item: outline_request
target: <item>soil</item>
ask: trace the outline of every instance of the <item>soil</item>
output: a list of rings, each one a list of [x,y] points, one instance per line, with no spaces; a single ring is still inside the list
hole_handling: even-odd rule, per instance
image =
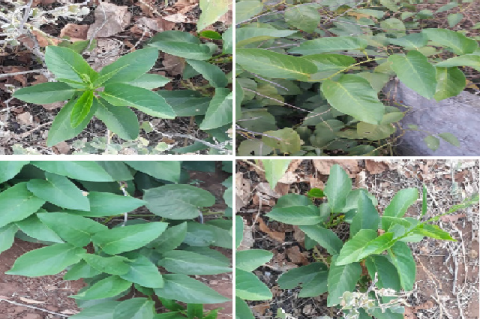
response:
[[[304,194],[313,187],[323,188],[328,178],[329,167],[334,163],[338,163],[346,168],[356,188],[367,188],[378,200],[377,211],[382,212],[396,192],[406,187],[417,187],[420,193],[424,182],[428,190],[428,208],[427,217],[437,216],[445,212],[453,205],[460,203],[463,197],[469,197],[478,192],[479,162],[468,160],[315,160],[293,160],[287,172],[273,191],[268,187],[262,168],[252,162],[238,161],[237,170],[237,213],[243,216],[247,227],[254,225],[248,233],[240,249],[256,248],[270,250],[275,254],[271,262],[253,272],[272,290],[274,300],[249,302],[257,318],[275,318],[279,308],[296,319],[315,318],[319,316],[342,317],[338,310],[326,307],[326,294],[313,298],[297,298],[299,289],[281,290],[277,284],[278,277],[286,271],[313,262],[311,251],[305,250],[303,233],[296,227],[269,220],[263,215],[270,211],[279,197],[289,193]],[[417,264],[417,275],[414,289],[405,300],[406,304],[405,319],[444,319],[449,318],[478,319],[479,252],[478,231],[479,226],[478,205],[441,218],[438,225],[450,233],[458,242],[451,242],[428,239],[410,245]],[[409,209],[407,215],[416,217],[421,211],[421,200]],[[333,230],[343,239],[348,238],[348,225]]]

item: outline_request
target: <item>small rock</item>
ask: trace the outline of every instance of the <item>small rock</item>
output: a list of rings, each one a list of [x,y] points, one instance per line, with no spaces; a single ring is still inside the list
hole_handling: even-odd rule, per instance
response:
[[[27,125],[31,125],[32,123],[32,117],[30,113],[28,112],[24,112],[24,113],[17,115],[16,119],[17,119],[20,124]]]

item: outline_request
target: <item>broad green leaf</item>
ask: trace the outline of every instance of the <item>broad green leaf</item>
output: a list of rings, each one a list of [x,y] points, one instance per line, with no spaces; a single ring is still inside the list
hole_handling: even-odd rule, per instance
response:
[[[60,82],[48,82],[46,83],[42,83],[32,86],[19,89],[14,92],[13,97],[29,103],[41,104],[45,104],[68,100],[73,96],[76,90],[68,85],[64,83]]]
[[[238,297],[236,297],[235,305],[236,313],[236,318],[249,319],[255,319],[253,316],[251,311],[249,307],[245,301]]]
[[[377,94],[368,81],[361,77],[354,75],[347,74],[340,77],[339,81],[328,80],[324,81],[321,86],[321,91],[331,106],[341,112],[351,116],[360,121],[372,124],[380,124],[383,117],[385,108],[378,98]]]
[[[113,318],[118,319],[154,319],[156,313],[155,310],[155,301],[144,298],[134,298],[123,301],[115,307]]]
[[[472,53],[479,47],[478,42],[473,39],[468,38],[461,33],[445,29],[432,28],[422,30],[422,33],[426,34],[429,40],[433,41],[436,44],[442,45],[452,49],[455,54],[460,55],[468,54]]]
[[[293,154],[299,152],[301,149],[302,142],[298,133],[294,130],[290,128],[279,129],[281,130],[271,131],[266,131],[262,137],[262,142],[266,145],[272,148],[277,149],[280,153]]]
[[[104,91],[99,93],[99,95],[114,106],[128,106],[136,108],[145,113],[152,116],[168,119],[172,119],[176,116],[170,105],[159,95],[149,90],[137,87],[122,83],[117,83],[113,84],[107,84]]]
[[[297,32],[296,31],[290,30],[278,30],[269,28],[247,27],[240,28],[236,30],[236,47],[241,48],[252,43],[264,41],[275,38],[287,37]]]
[[[317,72],[317,67],[311,62],[300,57],[296,57],[262,49],[258,49],[236,49],[236,63],[246,70],[256,74],[270,78],[277,78],[294,79],[302,81],[309,81],[310,75]]]
[[[126,274],[121,275],[121,279],[122,278],[145,287],[154,288],[162,288],[164,284],[163,278],[156,265],[151,262],[148,258],[140,254],[137,259],[129,264],[129,268]]]
[[[66,213],[39,213],[37,215],[41,221],[45,224],[66,241],[75,246],[80,247],[86,246],[91,240],[91,236],[98,232],[108,230],[107,227],[91,219]]]
[[[158,179],[175,183],[177,183],[180,181],[181,169],[181,162],[177,161],[152,161],[148,162],[144,161],[126,161],[125,163],[136,170],[144,173]]]
[[[35,215],[31,215],[31,216],[15,223],[19,229],[30,237],[34,238],[41,241],[53,242],[58,243],[65,243],[53,230],[48,227]]]
[[[390,123],[386,124],[376,125],[369,124],[367,123],[361,122],[357,124],[357,134],[358,138],[362,138],[371,140],[376,141],[390,137],[396,131],[396,127]],[[400,113],[402,117],[404,113]],[[385,120],[386,113],[384,117]]]
[[[301,5],[288,7],[285,11],[285,21],[293,27],[306,32],[310,33],[314,32],[320,22],[320,15],[318,11],[320,5],[314,4],[309,5]]]
[[[337,265],[346,265],[354,262],[358,262],[370,255],[375,255],[381,253],[393,245],[392,238],[393,240],[393,233],[386,233],[378,237],[377,236],[377,231],[369,229],[362,229],[348,241],[344,245],[337,259]]]
[[[120,181],[132,181],[134,178],[132,174],[132,173],[128,167],[124,162],[116,161],[97,161],[98,164],[108,173],[113,177],[115,181],[119,182]]]
[[[437,67],[448,67],[446,68],[453,67],[462,66],[471,67],[478,71],[480,71],[480,55],[472,54],[468,55],[464,55],[452,58],[446,60],[436,64]]]
[[[148,247],[154,247],[156,252],[163,253],[172,250],[178,247],[184,240],[186,236],[187,230],[187,222],[180,223],[181,224],[167,228],[160,236],[149,244],[148,243]]]
[[[207,60],[211,58],[212,54],[209,46],[202,44],[198,38],[187,32],[176,31],[172,30],[173,31],[166,31],[157,33],[154,37],[151,38],[149,45],[169,54],[188,59],[203,60]]]
[[[133,52],[123,56],[111,64],[106,66],[100,71],[99,75],[102,76],[115,72],[113,76],[106,81],[103,85],[104,86],[109,84],[121,82],[122,83],[131,82],[137,79],[152,68],[158,58],[158,50],[151,48],[144,48]],[[99,85],[102,83],[97,83],[95,84]]]
[[[35,161],[30,163],[34,164],[33,165],[47,172],[83,181],[100,182],[107,182],[114,181],[113,177],[108,174],[98,163],[90,161]]]
[[[447,142],[455,146],[460,147],[460,143],[459,141],[453,134],[449,133],[442,133],[438,134],[438,136]]]
[[[90,208],[89,200],[84,196],[82,191],[71,181],[66,177],[46,172],[45,175],[47,180],[33,179],[27,183],[27,189],[36,196],[45,200],[57,206],[68,209],[74,209],[88,211]]]
[[[295,206],[280,208],[274,207],[266,216],[274,220],[284,223],[294,225],[315,225],[323,221],[320,215],[318,207],[313,205],[307,206]]]
[[[209,30],[206,30],[199,32],[199,36],[202,37],[213,40],[222,40],[222,35],[219,33],[215,31]]]
[[[146,204],[146,202],[142,200],[133,197],[113,194],[104,192],[91,192],[86,196],[90,202],[90,211],[69,211],[69,213],[83,216],[88,217],[101,217],[117,215],[132,211]]]
[[[85,91],[79,98],[76,102],[72,110],[70,118],[70,123],[73,129],[74,128],[80,125],[87,117],[90,112],[93,102],[94,96],[92,91]]]
[[[19,275],[31,277],[34,277],[50,275],[54,275],[62,271],[67,267],[80,261],[81,259],[81,254],[85,252],[84,249],[65,243],[61,244],[57,244],[38,249],[25,253],[16,260],[13,266],[6,274],[13,275]]]
[[[230,300],[219,294],[214,290],[202,283],[185,275],[171,274],[163,275],[165,282],[164,287],[155,289],[155,292],[158,297],[176,300],[187,303],[207,304],[220,303]]]
[[[350,236],[353,237],[358,231],[366,229],[372,230],[376,232],[380,221],[379,215],[375,207],[370,199],[364,191],[359,194],[358,201],[357,212],[354,217],[350,227]]]
[[[414,285],[416,273],[416,264],[410,249],[407,244],[403,242],[397,241],[388,251],[392,262],[396,268],[400,279],[401,287],[406,291],[412,290]]]
[[[117,276],[110,276],[97,282],[91,286],[87,289],[76,295],[70,296],[72,298],[79,300],[87,300],[102,299],[112,297],[114,297],[130,288],[132,285],[132,283]]]
[[[447,11],[454,8],[458,7],[459,4],[456,2],[450,2],[445,5],[444,5],[437,10],[436,13],[439,13]]]
[[[27,189],[27,183],[19,183],[0,193],[0,207],[2,207],[2,211],[0,215],[0,227],[3,227],[13,222],[20,221],[30,216],[41,208],[46,201],[37,197]]]
[[[464,19],[464,15],[460,13],[452,13],[447,16],[447,20],[450,28],[454,28],[458,23]]]
[[[236,267],[243,270],[248,272],[252,271],[266,263],[273,257],[272,253],[268,251],[259,249],[251,249],[247,250],[239,251],[236,254]]]
[[[439,148],[440,144],[440,140],[436,137],[432,135],[430,135],[426,137],[425,136],[424,140],[428,148],[429,148],[434,151],[435,151]]]
[[[161,90],[156,92],[164,98],[166,99],[167,103],[171,105],[174,111],[179,117],[190,116],[203,115],[205,114],[212,99],[213,98],[207,97],[203,97],[195,91],[185,90],[173,91],[169,91]]]
[[[200,129],[205,130],[209,130],[221,127],[232,122],[233,116],[233,93],[229,89],[219,88],[215,88],[215,94],[211,100],[208,108],[205,115],[205,118],[200,125]]]
[[[208,26],[218,21],[219,18],[228,11],[231,0],[222,0],[218,1],[208,0],[200,0],[199,5],[201,12],[200,16],[197,22],[197,32],[198,32],[204,29]]]
[[[179,274],[192,275],[213,275],[227,272],[231,272],[231,268],[229,268],[228,264],[219,261],[213,258],[192,252],[179,250],[173,250],[162,254],[162,258],[159,262],[159,265],[166,269],[167,271]]]
[[[0,183],[3,183],[15,177],[22,169],[25,165],[29,164],[29,161],[0,161]]]
[[[451,97],[456,96],[461,93],[464,89],[466,85],[466,79],[464,73],[456,67],[447,68],[437,67],[436,70],[436,78],[437,82],[436,91],[434,96],[435,100],[439,101]]]
[[[63,278],[66,280],[75,280],[88,278],[92,278],[96,276],[101,274],[102,272],[94,268],[88,264],[83,260],[81,260],[81,261],[72,266],[69,270],[64,276]]]
[[[171,80],[165,77],[158,74],[145,74],[143,75],[142,75],[138,78],[134,80],[127,83],[127,84],[138,87],[144,88],[149,90],[165,86],[165,85],[171,81]]]
[[[138,121],[137,116],[132,110],[127,107],[121,106],[114,106],[102,99],[99,100],[95,99],[93,104],[98,104],[97,110],[94,115],[100,120],[105,123],[109,130],[116,134],[121,138],[127,140],[133,140],[137,138],[139,133],[139,125]]]
[[[212,86],[216,88],[225,88],[228,84],[228,80],[224,72],[217,66],[203,61],[186,59],[186,62],[206,79],[207,79]]]
[[[107,254],[113,255],[137,249],[142,247],[156,238],[165,230],[168,225],[167,223],[159,222],[152,222],[152,223],[132,225],[130,226],[119,227],[105,231],[97,232],[92,238],[93,243],[101,248]]]
[[[98,75],[83,58],[81,55],[70,49],[56,46],[48,46],[46,49],[45,58],[45,62],[49,70],[58,78],[76,81],[77,82],[84,82],[82,76],[83,75],[87,75],[93,83]]]
[[[381,289],[384,288],[389,288],[398,291],[400,290],[400,279],[395,267],[388,259],[386,256],[370,256],[365,260],[365,264],[368,272],[371,278],[375,278],[375,274],[377,274],[377,280],[376,286]]]
[[[311,297],[315,297],[320,295],[328,291],[328,271],[323,271],[315,274],[310,281],[306,282],[303,287],[298,296],[301,298]]]
[[[319,243],[321,247],[325,248],[331,255],[335,255],[339,254],[341,249],[342,249],[343,243],[334,232],[330,229],[325,228],[319,225],[314,225],[312,226],[300,226],[299,228],[310,238]]]
[[[406,188],[408,189],[403,189],[398,192],[394,197],[390,203],[385,209],[383,216],[399,217],[403,217],[407,211],[408,208],[415,203],[418,199],[418,190],[415,188]],[[382,219],[382,229],[387,231],[391,225],[389,221]]]
[[[359,280],[362,272],[362,266],[358,263],[353,263],[346,265],[341,266],[336,264],[337,256],[333,256],[328,275],[328,289],[327,306],[331,307],[339,304],[344,292],[349,291],[351,292],[355,289],[357,281]]]
[[[268,287],[256,276],[252,273],[237,268],[235,272],[236,276],[235,277],[236,282],[235,284],[236,292],[236,296],[241,298],[245,300],[268,300],[272,298],[272,294]]]
[[[282,178],[286,171],[291,161],[292,160],[285,160],[281,159],[275,160],[263,159],[262,163],[265,170],[265,177],[269,184],[271,189],[274,189],[278,181]]]
[[[277,282],[282,289],[293,289],[299,286],[303,286],[311,281],[318,273],[322,272],[326,272],[328,269],[325,264],[317,262],[308,265],[295,268],[291,269],[284,273],[279,277]]]
[[[329,176],[326,187],[324,188],[324,192],[327,197],[328,201],[330,207],[332,212],[341,212],[346,203],[346,200],[348,195],[352,189],[352,182],[344,170],[337,164],[336,164],[331,167]]]
[[[215,203],[215,198],[210,192],[190,185],[166,185],[157,188],[153,188],[145,191],[144,199],[147,203],[147,207],[152,213],[165,218],[177,220],[197,218],[200,212],[199,208],[213,206]]]
[[[93,103],[89,113],[79,125],[74,128],[71,125],[70,118],[70,114],[71,114],[77,99],[73,100],[70,100],[60,111],[56,116],[48,133],[47,146],[51,147],[61,142],[72,138],[78,135],[85,129],[97,110],[97,103]]]
[[[398,38],[388,38],[389,42],[392,44],[396,45],[401,46],[408,50],[412,50],[421,48],[427,45],[428,41],[428,39],[424,33],[414,33]]]
[[[276,205],[275,204],[275,208],[282,208],[300,206],[305,206],[312,205],[312,201],[307,197],[303,195],[291,193],[283,196],[279,198]]]
[[[405,35],[406,29],[406,27],[404,23],[400,19],[394,18],[390,18],[385,20],[381,21],[380,26],[384,29],[387,34],[391,34],[397,36],[395,37],[400,37]]]
[[[232,25],[229,29],[222,34],[223,44],[223,48],[222,53],[225,54],[232,54],[233,52],[233,31],[235,27],[233,26]]]
[[[129,270],[129,266],[124,262],[128,260],[124,257],[118,256],[105,257],[93,254],[82,254],[82,258],[87,264],[103,273],[106,273],[112,275],[122,275],[126,274]]]
[[[427,58],[421,53],[417,51],[409,51],[406,56],[394,54],[390,56],[388,60],[392,63],[391,67],[395,72],[400,80],[408,87],[415,91],[424,97],[430,100],[434,95],[437,87],[436,78],[436,70],[434,66],[429,63]]]
[[[239,24],[245,21],[262,12],[263,7],[263,3],[261,1],[255,0],[248,0],[246,1],[241,1],[237,3],[235,3],[235,11],[236,23]]]
[[[365,39],[354,37],[324,37],[316,39],[304,41],[300,46],[293,48],[288,51],[289,53],[305,55],[339,51],[365,49],[369,43]]]
[[[7,225],[0,228],[0,253],[12,247],[14,240],[16,232],[17,234],[18,229],[17,225],[16,225],[12,223],[12,224]]]
[[[327,54],[315,54],[303,56],[303,58],[314,63],[317,67],[320,72],[328,71],[338,71],[343,70],[347,68],[353,64],[357,62],[353,57],[337,54]]]
[[[70,317],[70,319],[115,319],[113,315],[115,307],[121,302],[118,301],[108,301],[103,303],[94,305],[90,307],[84,309],[79,313]]]

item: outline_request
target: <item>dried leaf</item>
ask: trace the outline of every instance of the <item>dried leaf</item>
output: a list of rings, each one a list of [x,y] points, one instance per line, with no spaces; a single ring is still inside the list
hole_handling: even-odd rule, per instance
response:
[[[389,168],[387,163],[385,161],[375,160],[367,160],[369,159],[365,160],[365,166],[368,172],[373,175],[382,173],[383,172]]]
[[[87,36],[90,25],[81,25],[73,24],[69,23],[61,30],[60,35],[61,38],[68,37],[70,41],[74,42],[87,40]]]
[[[90,27],[87,35],[88,39],[94,37],[109,37],[125,30],[126,27],[130,22],[132,16],[129,11],[127,6],[118,6],[114,4],[102,2],[96,9],[94,14],[95,16],[95,22]]]
[[[16,118],[19,123],[25,125],[30,125],[33,123],[33,119],[32,115],[28,112],[24,112],[24,113],[17,115]]]
[[[183,71],[185,67],[185,59],[172,55],[165,53],[164,58],[162,62],[167,72],[172,75],[178,75],[183,74]]]
[[[330,160],[313,160],[314,166],[320,174],[325,175],[330,175],[330,169],[333,165],[337,164],[341,166],[346,172],[350,177],[354,177],[357,173],[361,171],[361,169],[358,165],[358,161],[353,159]]]
[[[281,232],[272,231],[265,223],[262,219],[263,218],[258,218],[259,228],[259,230],[265,233],[267,233],[268,236],[278,242],[283,243],[285,239],[285,233]]]
[[[35,300],[22,297],[19,297],[20,300],[26,303],[31,304],[43,304],[46,302],[44,301],[39,301]]]

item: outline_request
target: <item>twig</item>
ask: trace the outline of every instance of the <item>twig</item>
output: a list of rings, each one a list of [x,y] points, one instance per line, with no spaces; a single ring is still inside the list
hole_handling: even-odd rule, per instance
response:
[[[19,135],[20,138],[24,138],[30,134],[31,133],[39,129],[49,125],[53,123],[53,121],[52,121],[45,123],[38,126],[33,129],[23,133]]]
[[[249,133],[253,135],[259,135],[267,137],[278,140],[278,141],[282,141],[282,139],[278,137],[271,136],[267,134],[259,132],[255,132],[247,129],[245,129],[237,125],[236,126],[236,130],[241,131],[243,131]]]
[[[41,69],[37,69],[39,70],[34,70],[26,71],[16,72],[10,73],[0,74],[0,78],[8,77],[11,76],[27,74],[36,73],[42,73],[45,71]]]
[[[0,301],[5,301],[5,302],[19,306],[25,307],[37,310],[59,316],[66,318],[70,317],[67,315],[62,314],[54,312],[41,308],[29,305],[27,305],[19,303],[12,301],[7,300],[2,298],[0,298]]]
[[[23,17],[21,23],[19,27],[19,32],[22,33],[23,33],[24,24],[25,24],[28,19],[33,1],[34,0],[30,0],[26,7],[25,8],[24,16]]]
[[[107,17],[105,10],[106,9],[102,6],[103,2],[100,2],[99,5],[101,7],[104,17],[104,21],[101,26],[96,29],[95,30],[92,34],[92,35],[89,42],[89,48],[91,47],[93,42],[95,38],[97,33],[105,26],[108,20]]]
[[[125,188],[127,187],[122,182],[118,182],[118,183],[120,186],[120,188],[124,196],[128,197],[129,195],[129,194]],[[124,215],[124,220],[122,226],[122,227],[125,226],[128,220],[128,212],[125,212]]]
[[[220,151],[225,152],[228,154],[232,154],[230,150],[225,149],[226,144],[228,144],[232,141],[229,141],[222,143],[216,145],[206,141],[197,138],[190,135],[177,133],[169,133],[161,132],[157,130],[155,130],[156,132],[161,134],[167,137],[177,137],[190,139],[197,142],[201,143],[209,147]]]

